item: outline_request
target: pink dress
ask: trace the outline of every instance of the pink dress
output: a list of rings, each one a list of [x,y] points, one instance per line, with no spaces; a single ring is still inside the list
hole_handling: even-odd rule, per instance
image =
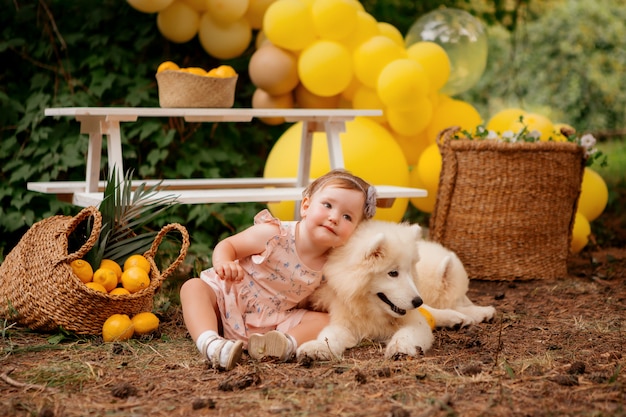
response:
[[[276,329],[285,332],[299,323],[307,310],[295,308],[298,304],[313,292],[322,282],[322,272],[307,267],[298,257],[295,246],[295,234],[297,222],[282,222],[272,216],[268,210],[263,210],[254,217],[255,224],[270,223],[280,226],[280,233],[268,240],[264,253],[238,260],[247,275],[239,282],[227,282],[220,279],[212,268],[202,272],[200,278],[211,286],[216,295],[225,338],[247,341],[251,333],[263,333]]]

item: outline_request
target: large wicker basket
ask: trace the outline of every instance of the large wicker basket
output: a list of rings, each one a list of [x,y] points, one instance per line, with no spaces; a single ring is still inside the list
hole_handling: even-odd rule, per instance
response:
[[[509,143],[490,140],[454,139],[459,128],[450,128],[441,133],[437,141],[443,158],[436,204],[430,219],[430,235],[432,239],[455,251],[464,264],[470,277],[475,279],[506,280],[552,279],[566,276],[572,229],[580,191],[585,162],[584,149],[572,142],[527,142]]]
[[[140,312],[152,310],[154,295],[166,277],[170,275],[185,258],[189,244],[189,237],[186,229],[177,223],[169,224],[160,230],[150,248],[144,255],[151,264],[150,286],[131,295],[111,295],[98,292],[86,287],[73,272],[70,264],[73,260],[82,258],[93,246],[98,238],[101,228],[101,214],[96,207],[87,207],[75,216],[53,216],[34,224],[26,233],[0,266],[0,316],[35,330],[46,331],[56,330],[59,326],[79,334],[100,334],[104,322],[110,315],[118,313],[133,315]],[[159,271],[154,258],[164,236],[175,229],[182,235],[182,243],[179,255],[163,273]],[[78,250],[68,254],[69,238],[78,227],[91,218],[93,222],[91,234]]]
[[[236,84],[238,76],[223,78],[205,76],[179,71],[167,70],[156,74],[160,106],[166,108],[229,108],[233,106],[234,102]]]

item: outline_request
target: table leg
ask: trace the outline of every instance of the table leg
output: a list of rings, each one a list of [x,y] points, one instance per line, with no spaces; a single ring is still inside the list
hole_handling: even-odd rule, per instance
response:
[[[345,132],[346,127],[344,121],[328,121],[324,123],[327,140],[327,145],[329,153],[330,163],[331,169],[345,168],[345,165],[341,144],[340,133]]]
[[[80,132],[89,135],[89,139],[86,169],[86,192],[98,192],[99,173],[101,161],[102,139],[102,134],[101,123],[104,119],[103,117],[83,116],[77,116],[76,118],[80,123]]]
[[[111,176],[115,169],[116,177],[113,179],[117,185],[121,183],[125,175],[123,164],[121,139],[120,124],[120,120],[109,120],[103,122],[104,130],[107,135],[107,145],[108,165],[109,171],[108,175]]]

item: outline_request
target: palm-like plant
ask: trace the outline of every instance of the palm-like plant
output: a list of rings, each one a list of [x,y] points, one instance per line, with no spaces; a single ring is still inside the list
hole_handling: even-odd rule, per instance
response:
[[[99,207],[102,217],[102,227],[99,237],[94,246],[86,256],[86,260],[95,268],[99,266],[102,259],[112,259],[121,265],[129,255],[138,253],[142,254],[149,249],[157,233],[156,231],[146,231],[146,225],[164,211],[177,203],[177,197],[173,195],[155,197],[162,183],[160,182],[148,188],[145,183],[140,184],[133,193],[132,188],[132,171],[127,172],[123,180],[117,184],[115,180],[117,177],[114,169],[105,187],[103,200]]]

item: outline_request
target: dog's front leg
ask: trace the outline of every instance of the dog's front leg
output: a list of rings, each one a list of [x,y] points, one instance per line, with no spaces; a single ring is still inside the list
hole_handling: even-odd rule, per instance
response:
[[[359,341],[352,331],[347,327],[335,324],[330,324],[323,329],[315,340],[303,343],[297,350],[297,358],[302,359],[306,357],[317,360],[323,360],[340,359],[344,351],[348,348],[355,346]]]
[[[387,345],[385,353],[385,358],[391,358],[397,354],[404,354],[415,357],[427,351],[431,348],[434,338],[430,327],[424,319],[419,318],[412,323],[400,328],[392,337]]]
[[[432,316],[435,322],[436,327],[463,328],[471,325],[476,324],[476,320],[462,312],[451,309],[438,309],[424,304],[421,308],[425,308]]]

